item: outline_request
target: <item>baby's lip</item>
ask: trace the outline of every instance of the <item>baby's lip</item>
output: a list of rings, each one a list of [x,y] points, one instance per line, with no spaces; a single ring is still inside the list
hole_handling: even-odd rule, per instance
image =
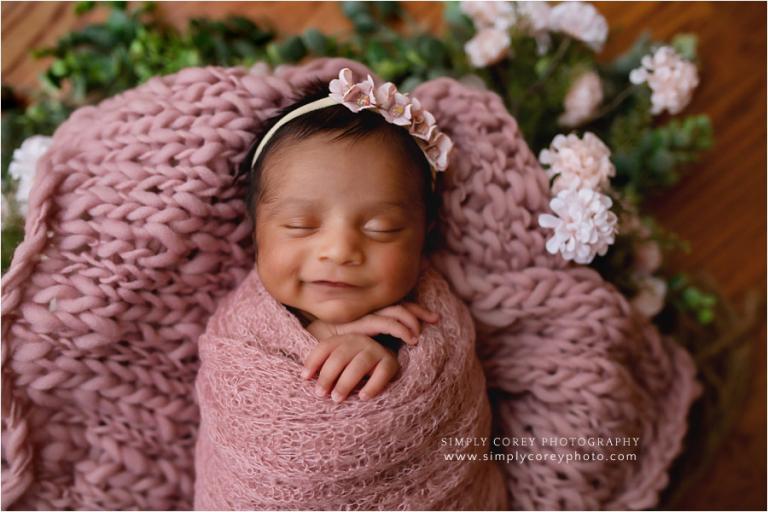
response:
[[[315,280],[310,283],[317,284],[327,286],[344,288],[342,287],[353,287],[357,286],[350,283],[340,281],[324,280]]]

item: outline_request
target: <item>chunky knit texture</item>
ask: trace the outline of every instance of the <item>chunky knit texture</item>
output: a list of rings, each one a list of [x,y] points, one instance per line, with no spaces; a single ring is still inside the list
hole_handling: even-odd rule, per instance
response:
[[[491,417],[484,375],[476,353],[473,322],[465,304],[451,292],[446,281],[433,269],[420,276],[418,302],[441,315],[442,322],[424,329],[415,347],[403,347],[398,354],[401,371],[380,396],[362,402],[354,391],[342,404],[314,395],[314,382],[301,379],[302,362],[317,343],[294,316],[265,290],[254,269],[244,283],[221,303],[198,342],[201,363],[196,383],[201,419],[196,451],[195,510],[279,509],[284,510],[362,510],[383,509],[412,510],[506,510],[507,496],[500,467],[490,460],[473,462],[446,461],[446,456],[484,455],[488,446],[468,444],[457,447],[448,441],[457,438],[490,438]]]
[[[189,508],[193,505],[194,448],[199,418],[194,393],[198,339],[221,298],[245,280],[254,260],[240,184],[232,175],[261,121],[290,102],[290,92],[309,78],[332,79],[343,66],[367,73],[361,64],[341,59],[321,59],[302,66],[284,66],[267,75],[241,69],[195,68],[159,78],[100,103],[77,110],[55,133],[53,147],[39,162],[23,240],[2,283],[2,332],[3,506],[20,508],[151,509]],[[565,464],[541,462],[503,464],[510,508],[652,508],[667,480],[667,468],[682,446],[688,408],[700,390],[691,357],[632,312],[624,298],[590,269],[571,266],[543,250],[546,236],[536,224],[537,215],[548,210],[546,178],[498,96],[442,78],[421,85],[414,93],[456,145],[448,171],[442,225],[448,246],[432,260],[473,315],[478,330],[477,351],[485,372],[493,413],[493,432],[509,436],[639,436],[635,462],[596,461]],[[571,448],[516,447],[522,452],[571,452]],[[616,448],[589,448],[607,455]]]

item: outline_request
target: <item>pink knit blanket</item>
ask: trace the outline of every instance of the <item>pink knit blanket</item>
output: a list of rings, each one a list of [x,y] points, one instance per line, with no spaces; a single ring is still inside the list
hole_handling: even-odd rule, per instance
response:
[[[161,77],[98,104],[79,109],[56,131],[52,148],[41,158],[30,198],[24,238],[2,283],[2,506],[23,509],[191,509],[198,466],[204,479],[205,459],[194,457],[200,417],[194,393],[199,338],[222,298],[244,281],[254,262],[241,185],[232,176],[262,120],[289,103],[293,89],[312,77],[330,81],[345,66],[360,74],[369,70],[345,59],[320,59],[301,66],[284,66],[273,71],[197,67]],[[499,463],[510,509],[638,509],[656,506],[671,463],[682,448],[688,409],[699,391],[690,355],[633,312],[626,300],[593,270],[568,264],[545,251],[546,233],[536,223],[538,215],[549,211],[547,179],[498,95],[443,78],[424,83],[413,92],[456,145],[448,171],[440,229],[448,244],[431,262],[469,310],[477,331],[476,348],[490,397],[492,436],[510,439],[500,450],[512,460]],[[411,368],[405,360],[406,373],[378,403],[390,402],[393,431],[410,421],[407,406],[425,398],[405,394],[407,382],[417,387],[430,381],[427,367]],[[303,337],[294,335],[286,353],[263,351],[282,379],[294,379]],[[361,459],[333,458],[315,462],[337,472]],[[405,352],[400,357],[429,350],[455,335],[448,333]],[[353,423],[364,406],[351,402],[333,406],[332,414],[347,410]],[[375,465],[401,460],[402,453],[384,452],[387,456],[368,455]],[[272,468],[293,476],[309,468],[289,467],[287,461]],[[306,400],[298,377],[288,389],[296,390],[291,400]],[[631,446],[606,445],[605,439],[638,438]],[[478,396],[472,379],[472,389],[450,388],[454,395]],[[372,468],[363,464],[352,474],[369,479]],[[592,456],[591,460],[561,460],[574,452]],[[482,425],[456,426],[466,432],[485,432]],[[433,471],[464,471],[448,462]],[[326,453],[306,445],[302,457]],[[333,425],[335,419],[315,409],[324,424]],[[450,352],[467,361],[462,344]],[[466,316],[457,316],[457,326],[469,329]],[[292,416],[271,418],[290,427]],[[438,436],[442,425],[433,425],[427,437]],[[396,484],[379,478],[376,489]],[[378,425],[388,409],[376,410]],[[451,371],[472,371],[468,363]],[[239,486],[237,479],[220,485]],[[357,436],[357,430],[336,435]],[[325,407],[315,400],[306,406]]]
[[[444,279],[436,271],[426,271],[418,286],[419,302],[445,319],[436,326],[426,327],[417,345],[399,350],[400,374],[379,397],[361,402],[354,393],[341,404],[314,395],[314,384],[299,377],[303,360],[317,342],[290,312],[267,293],[254,269],[241,286],[221,303],[198,343],[201,364],[195,384],[202,418],[196,448],[195,508],[204,510],[303,509],[505,510],[506,494],[500,466],[481,458],[487,447],[469,444],[456,447],[449,440],[490,437],[491,417],[483,372],[476,354],[474,330],[467,307],[453,295]],[[448,461],[445,457],[475,455],[477,462]]]

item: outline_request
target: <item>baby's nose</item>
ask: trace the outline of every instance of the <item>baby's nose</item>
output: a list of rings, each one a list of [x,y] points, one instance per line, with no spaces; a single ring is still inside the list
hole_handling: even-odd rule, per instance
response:
[[[341,265],[358,265],[362,263],[364,259],[364,253],[358,236],[349,229],[342,229],[329,232],[322,238],[319,254],[321,260],[329,261]]]

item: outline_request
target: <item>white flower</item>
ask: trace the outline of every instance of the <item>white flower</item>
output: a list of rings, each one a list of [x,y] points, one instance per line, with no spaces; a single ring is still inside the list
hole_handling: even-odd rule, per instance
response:
[[[662,46],[651,55],[647,55],[642,58],[640,67],[631,71],[629,78],[632,83],[637,84],[647,82],[651,90],[652,114],[657,115],[666,109],[672,114],[677,114],[690,102],[693,91],[699,83],[697,68],[694,64],[682,58],[672,47]]]
[[[505,31],[515,24],[516,18],[515,12],[512,3],[505,1],[462,1],[460,4],[460,10],[465,14],[472,19],[473,23],[477,29],[492,28]]]
[[[593,115],[603,99],[603,91],[601,81],[598,75],[594,72],[590,71],[582,74],[572,83],[568,91],[564,100],[565,111],[558,119],[559,124],[569,127],[577,126],[587,120]]]
[[[590,263],[597,254],[604,255],[609,247],[614,241],[617,230],[617,216],[610,209],[612,202],[608,196],[590,189],[573,190],[565,189],[550,201],[550,206],[555,215],[541,214],[538,219],[539,225],[544,228],[553,229],[555,234],[546,243],[546,250],[552,254],[561,253],[564,259],[583,264]]]
[[[651,318],[660,312],[664,305],[667,288],[666,282],[662,279],[648,276],[645,276],[639,279],[639,291],[630,301],[633,307],[644,316]]]
[[[518,17],[516,25],[526,33],[536,39],[539,56],[547,52],[550,46],[549,25],[549,18],[551,9],[546,1],[523,1],[521,2],[514,2],[517,12]]]
[[[21,214],[26,216],[27,212],[27,204],[39,158],[49,149],[53,141],[51,137],[36,135],[28,138],[22,143],[21,147],[15,150],[12,156],[12,161],[9,166],[9,172],[11,176],[17,180],[16,199]]]
[[[475,36],[466,43],[464,48],[470,60],[471,64],[475,67],[484,67],[495,63],[501,60],[507,55],[510,44],[510,39],[509,34],[505,31],[492,28],[483,28]]]
[[[598,190],[606,190],[609,184],[609,178],[615,175],[615,168],[610,160],[610,149],[596,136],[590,132],[586,132],[582,140],[574,134],[564,135],[560,134],[556,135],[549,149],[545,149],[540,152],[539,161],[550,166],[547,173],[550,178],[557,176],[552,188],[553,193],[557,193],[565,189],[573,189],[590,188]]]
[[[576,39],[581,40],[597,52],[601,51],[608,34],[608,25],[605,19],[594,6],[588,3],[577,1],[564,1],[552,8],[549,14],[549,27],[551,31],[566,33]]]

